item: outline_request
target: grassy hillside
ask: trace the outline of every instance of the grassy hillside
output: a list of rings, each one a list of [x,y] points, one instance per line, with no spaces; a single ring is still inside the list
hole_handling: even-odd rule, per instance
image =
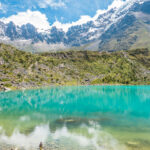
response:
[[[59,85],[76,85],[99,84],[150,84],[150,52],[146,49],[139,49],[128,51],[120,51],[111,53],[105,52],[79,51],[74,51],[51,53],[33,54],[26,52],[20,51],[13,47],[4,44],[0,44],[0,86],[2,90],[7,87],[13,89],[28,88],[40,86]]]

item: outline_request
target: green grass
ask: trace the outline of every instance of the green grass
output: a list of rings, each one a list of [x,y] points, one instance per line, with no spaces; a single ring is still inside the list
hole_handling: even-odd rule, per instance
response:
[[[127,51],[121,51],[109,53],[107,52],[83,51],[69,51],[53,53],[46,53],[34,54],[27,52],[20,51],[13,47],[5,44],[0,44],[0,79],[1,87],[9,87],[15,89],[19,89],[23,87],[27,88],[39,86],[58,85],[68,85],[105,84],[150,84],[150,53],[148,49],[139,49]]]

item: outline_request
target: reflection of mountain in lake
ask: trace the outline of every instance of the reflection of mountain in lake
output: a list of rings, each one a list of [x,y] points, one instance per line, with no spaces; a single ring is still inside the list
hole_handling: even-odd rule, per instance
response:
[[[103,146],[107,150],[111,149],[114,150],[120,150],[120,149],[124,150],[126,149],[124,145],[119,143],[115,138],[108,133],[102,130],[99,126],[95,127],[88,127],[83,125],[75,128],[69,129],[65,126],[61,128],[56,130],[55,132],[51,132],[48,125],[43,125],[41,126],[37,126],[34,130],[34,131],[29,134],[23,134],[18,131],[18,130],[13,132],[13,133],[10,137],[3,134],[0,137],[0,144],[4,146],[2,147],[6,147],[10,148],[12,146],[21,148],[27,150],[34,150],[38,148],[40,142],[42,141],[45,149],[65,150],[66,148],[74,150],[82,149],[97,150],[101,149]],[[4,144],[5,143],[9,143],[9,146]]]
[[[58,147],[62,145],[69,148],[74,143],[74,149],[78,150],[78,146],[81,150],[86,148],[93,149],[97,148],[99,150],[99,147],[107,145],[106,150],[112,149],[113,150],[120,150],[120,146],[126,148],[130,147],[128,142],[133,141],[136,143],[138,138],[139,146],[144,147],[150,146],[150,136],[147,134],[150,133],[150,122],[149,118],[150,114],[149,106],[150,108],[149,94],[150,86],[82,86],[78,87],[57,87],[33,90],[2,92],[0,94],[1,99],[0,104],[1,111],[0,112],[0,127],[1,125],[0,145],[2,145],[2,141],[7,145],[16,145],[24,147],[27,149],[32,146],[35,148],[42,140],[47,145],[49,144],[54,146],[58,145]],[[144,146],[142,140],[146,140],[148,144]],[[78,139],[83,142],[73,142]],[[124,137],[121,136],[122,132],[124,133]],[[85,143],[85,145],[81,145]]]

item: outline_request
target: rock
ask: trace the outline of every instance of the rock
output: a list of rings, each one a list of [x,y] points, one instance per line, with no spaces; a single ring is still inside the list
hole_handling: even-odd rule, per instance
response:
[[[40,150],[43,150],[43,146],[42,141],[39,146]]]
[[[1,59],[0,57],[0,65],[3,65],[5,62],[2,57]]]
[[[60,68],[65,68],[65,65],[64,64],[60,64],[59,67]]]
[[[11,90],[12,89],[8,88],[5,87],[4,89],[6,92],[11,91]]]
[[[138,147],[139,143],[130,141],[128,141],[127,144],[129,147]]]

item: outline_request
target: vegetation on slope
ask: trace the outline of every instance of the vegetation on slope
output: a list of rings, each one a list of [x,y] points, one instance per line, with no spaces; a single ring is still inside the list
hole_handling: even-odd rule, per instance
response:
[[[78,51],[71,51],[52,53],[31,54],[31,53],[20,51],[13,47],[4,44],[0,44],[0,85],[1,89],[6,87],[14,89],[27,88],[35,87],[39,86],[60,85],[70,85],[105,84],[150,84],[150,51],[147,49],[139,49],[127,51],[121,51],[109,53],[107,52]]]

